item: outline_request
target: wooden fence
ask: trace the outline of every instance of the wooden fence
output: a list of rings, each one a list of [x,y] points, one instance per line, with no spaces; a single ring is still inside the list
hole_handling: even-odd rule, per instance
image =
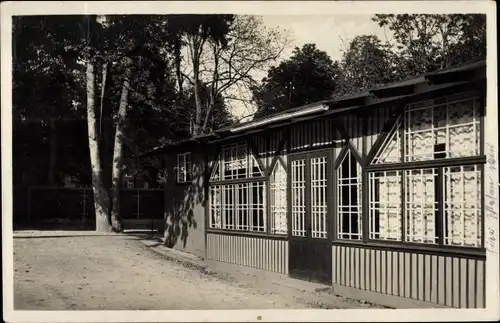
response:
[[[59,223],[63,222],[83,225],[86,229],[95,227],[95,218],[92,188],[46,187],[16,187],[13,192],[13,215],[14,225],[25,226],[25,225],[34,226],[44,223]],[[121,193],[120,213],[124,221],[124,226],[133,223],[133,225],[150,220],[151,225],[155,225],[158,230],[158,223],[162,224],[164,215],[164,191],[160,189],[144,189],[122,188]]]

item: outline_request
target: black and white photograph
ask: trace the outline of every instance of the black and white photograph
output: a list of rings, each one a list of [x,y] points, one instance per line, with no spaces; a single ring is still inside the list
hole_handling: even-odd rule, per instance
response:
[[[2,3],[2,234],[4,322],[292,321],[419,321],[499,319],[498,202],[499,196],[496,37],[496,3],[488,1],[295,1],[135,1],[127,2],[14,1]]]

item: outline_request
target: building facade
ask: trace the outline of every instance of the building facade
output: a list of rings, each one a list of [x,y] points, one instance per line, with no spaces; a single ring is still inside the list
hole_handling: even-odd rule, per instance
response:
[[[256,121],[220,130],[208,135],[160,149],[155,153],[164,153],[168,178],[165,193],[165,238],[168,245],[204,258],[286,274],[294,278],[330,285],[340,292],[375,293],[437,305],[470,308],[485,307],[484,179],[485,151],[484,121],[487,116],[485,62],[477,62],[459,68],[441,71],[340,99],[320,102]]]

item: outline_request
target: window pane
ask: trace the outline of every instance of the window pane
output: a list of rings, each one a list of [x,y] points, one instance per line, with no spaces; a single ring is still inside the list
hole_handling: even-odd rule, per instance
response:
[[[234,229],[234,185],[224,185],[223,188],[224,195],[223,196],[223,200],[222,207],[224,216],[223,219],[223,228],[226,229]]]
[[[176,173],[177,181],[181,183],[191,180],[191,170],[192,166],[191,159],[191,153],[187,153],[178,154],[177,157]]]
[[[292,235],[297,236],[305,236],[306,233],[305,228],[305,166],[305,159],[299,160],[293,160],[291,163],[291,167],[292,175],[291,173],[292,209]]]
[[[311,234],[313,238],[327,238],[327,185],[326,168],[327,162],[326,157],[317,157],[311,159],[311,223],[312,227]]]
[[[369,204],[370,208],[369,213],[369,229],[370,239],[393,240],[401,240],[401,177],[401,171],[393,171],[389,172],[377,172],[369,174],[369,195],[370,193]]]
[[[481,246],[482,227],[481,214],[481,175],[480,166],[470,166],[448,167],[444,169],[443,183],[444,191],[444,243],[448,245],[479,247]]]
[[[339,239],[362,239],[362,223],[361,219],[362,215],[361,186],[362,182],[361,178],[362,172],[361,167],[349,150],[337,171],[338,188],[337,193],[338,208],[337,231]]]
[[[219,186],[214,186],[210,187],[210,222],[209,224],[210,228],[221,228],[221,187]]]
[[[420,169],[418,170],[411,170],[405,171],[405,204],[406,219],[405,223],[406,241],[410,242],[429,243],[437,243],[436,220],[436,215],[438,210],[437,189],[437,169]]]
[[[261,231],[259,232],[265,231],[265,182],[251,182],[253,183],[248,183],[250,187],[251,195],[251,202],[252,220],[250,228],[251,231]]]
[[[271,221],[271,233],[280,234],[286,234],[288,230],[287,229],[287,175],[285,169],[280,162],[277,162],[275,166],[271,175],[270,182],[270,189],[271,195],[270,199]]]
[[[245,178],[247,175],[247,148],[246,144],[237,144],[224,147],[222,152],[223,158],[223,179],[232,179]]]

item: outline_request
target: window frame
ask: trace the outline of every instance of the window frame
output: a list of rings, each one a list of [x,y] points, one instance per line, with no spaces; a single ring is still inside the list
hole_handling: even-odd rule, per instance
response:
[[[176,156],[175,176],[175,180],[177,184],[186,184],[190,183],[193,179],[192,174],[193,165],[192,152],[185,152],[181,153],[177,153]],[[182,168],[181,166],[180,157],[182,156],[184,158],[182,164]],[[185,169],[185,171],[181,173],[181,168]],[[181,178],[180,174],[182,174],[184,178],[182,180]],[[188,162],[187,156],[189,156],[189,160]]]
[[[335,226],[332,231],[335,241],[361,242],[364,238],[364,229],[365,223],[363,214],[364,205],[363,201],[366,195],[363,189],[363,179],[364,165],[362,159],[357,152],[351,145],[350,143],[346,143],[346,146],[341,151],[338,156],[335,164],[333,168],[334,178],[334,184],[336,187],[334,198],[335,202],[334,212],[333,213]],[[356,170],[360,172],[356,177],[357,182],[353,185],[359,187],[358,195],[360,195],[358,199],[360,203],[357,207],[359,211],[360,228],[359,237],[358,239],[352,238],[344,238],[340,236],[339,226],[341,214],[339,205],[340,203],[339,199],[340,191],[343,185],[340,184],[339,172],[345,162],[346,158],[350,158],[349,164],[353,158],[355,160]],[[353,182],[346,185],[350,188],[352,188]],[[348,208],[352,208],[351,204]],[[348,179],[352,179],[350,176]]]
[[[478,246],[468,246],[448,244],[444,243],[446,236],[444,223],[447,223],[444,212],[444,205],[445,203],[443,178],[446,168],[463,167],[471,166],[476,167],[476,171],[480,177],[481,186],[480,190],[482,191],[484,182],[483,174],[484,174],[485,157],[478,157],[476,163],[469,162],[463,165],[459,160],[454,160],[454,162],[438,166],[428,165],[411,165],[405,164],[404,167],[388,170],[390,172],[401,172],[401,179],[400,187],[402,193],[400,197],[399,219],[401,223],[399,231],[400,239],[396,240],[390,239],[381,239],[371,238],[371,231],[366,240],[371,243],[384,244],[393,244],[413,246],[417,246],[425,248],[440,248],[468,250],[474,252],[484,251],[484,203],[480,197],[480,206],[478,219],[480,234],[479,238],[480,242]],[[434,169],[437,175],[438,187],[441,187],[439,196],[435,197],[438,204],[438,213],[435,218],[435,223],[438,223],[437,243],[427,243],[407,241],[406,224],[406,200],[407,192],[403,185],[405,185],[405,172],[412,170],[424,170],[427,169]],[[376,169],[376,170],[367,169],[367,175],[387,171],[387,170]],[[367,216],[363,225],[370,221],[370,217]],[[370,202],[370,197],[368,197],[368,205]],[[369,214],[371,208],[366,212]],[[368,185],[372,184],[368,181]]]
[[[210,174],[208,174],[208,219],[207,228],[208,232],[217,232],[248,235],[265,235],[269,233],[270,227],[268,223],[269,217],[268,207],[269,201],[269,175],[254,152],[251,144],[247,141],[237,141],[239,142],[222,145],[215,157],[215,160]],[[246,170],[246,176],[241,178],[225,178],[223,170],[225,163],[225,150],[236,148],[245,146]],[[239,207],[236,203],[236,197],[240,185],[247,186],[247,214],[246,223],[247,229],[239,229],[236,221],[240,218],[238,212],[246,209]],[[256,210],[262,210],[263,214],[262,225],[264,230],[255,230],[253,225],[253,212],[255,208],[251,207],[250,201],[253,200],[253,191],[254,187],[261,188],[263,195],[257,194],[261,200]],[[225,217],[224,212],[224,195],[225,189],[231,190],[233,197],[231,209],[233,213],[233,226],[230,228],[224,228],[224,221]],[[211,189],[218,186],[221,195],[220,200],[220,224],[216,224],[212,223],[212,210],[217,208],[212,207],[212,200]],[[256,165],[259,169],[261,176],[256,176],[252,171]],[[216,171],[220,172],[216,177]]]
[[[392,120],[385,127],[390,130],[379,137],[366,159],[367,164],[364,170],[363,185],[365,194],[371,194],[369,187],[370,183],[370,173],[385,171],[397,171],[402,173],[401,194],[402,206],[400,211],[401,225],[401,240],[388,240],[370,239],[370,233],[367,225],[369,221],[369,209],[365,210],[363,216],[365,231],[367,235],[363,243],[375,246],[386,247],[394,246],[398,248],[431,252],[444,252],[463,255],[483,257],[485,253],[484,236],[484,193],[484,170],[486,159],[484,152],[484,101],[479,93],[472,91],[465,91],[450,96],[455,97],[468,96],[451,102],[471,100],[474,111],[478,113],[477,119],[474,128],[475,133],[479,138],[475,143],[480,146],[474,148],[479,155],[430,159],[426,160],[406,161],[405,150],[405,141],[400,139],[398,150],[400,157],[398,162],[377,163],[376,161],[379,157],[386,144],[396,132],[401,132],[398,124],[404,125],[408,105],[401,109],[399,115],[394,115]],[[408,191],[405,187],[405,173],[411,170],[436,169],[442,187],[440,195],[444,195],[446,184],[442,182],[444,170],[448,168],[472,166],[476,167],[476,173],[480,180],[480,185],[477,189],[482,192],[479,198],[478,223],[477,229],[480,230],[478,246],[453,245],[444,243],[445,233],[444,223],[445,217],[443,208],[444,196],[438,196],[440,209],[435,222],[441,224],[437,226],[439,238],[436,244],[406,241],[406,212],[405,208],[406,204],[405,197]],[[371,197],[367,196],[363,205],[369,207]],[[402,139],[407,136],[404,131],[398,136]],[[436,98],[449,97],[449,95]],[[417,103],[428,100],[422,100]]]
[[[270,167],[269,177],[268,182],[268,204],[269,208],[268,215],[270,224],[269,225],[269,232],[271,235],[288,236],[288,199],[290,198],[288,195],[288,174],[286,165],[279,156],[274,163]],[[285,197],[284,207],[285,211],[285,215],[284,232],[276,230],[276,215],[280,214],[278,212],[275,200],[277,193],[282,190],[282,188],[278,188],[276,183],[273,183],[277,172],[277,168],[281,168],[284,173],[284,178],[280,179],[285,183],[284,191]],[[280,182],[279,184],[284,184]]]

